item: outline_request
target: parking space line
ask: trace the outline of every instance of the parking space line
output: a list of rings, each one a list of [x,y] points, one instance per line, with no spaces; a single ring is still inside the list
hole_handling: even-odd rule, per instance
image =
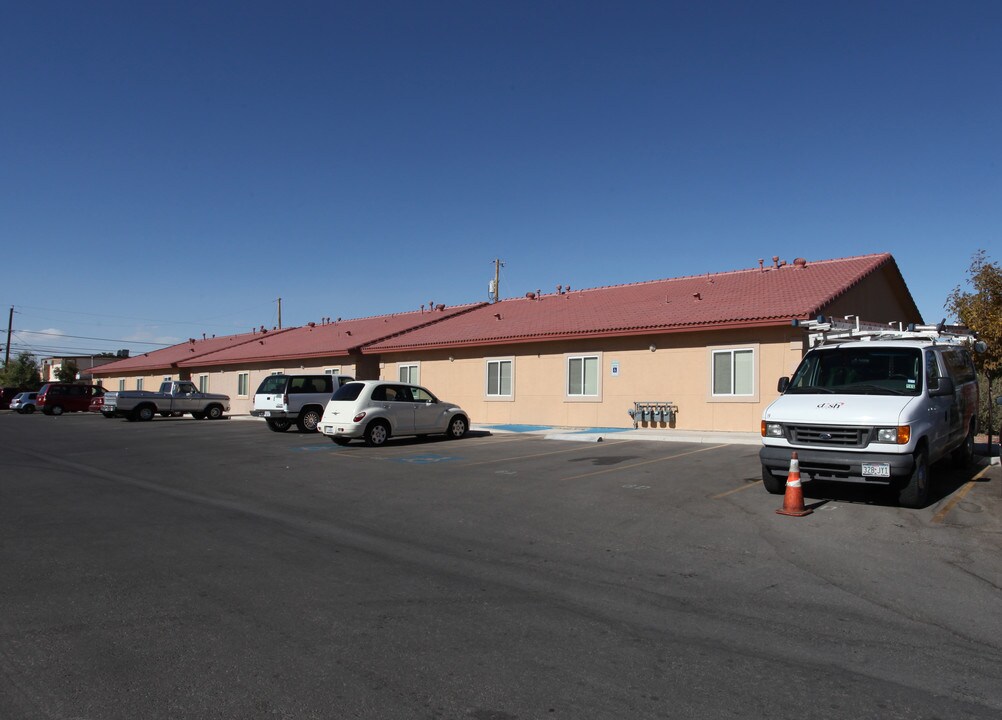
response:
[[[741,492],[753,487],[758,487],[762,485],[762,480],[756,480],[756,481],[748,483],[746,485],[732,489],[716,495],[711,496],[711,499],[720,499],[736,493]]]
[[[617,466],[560,479],[563,481],[567,481],[580,479],[597,475],[617,472],[641,466],[657,463],[690,455],[724,448],[730,446],[726,444],[716,446],[707,447],[644,461],[621,466]]]
[[[984,468],[959,490],[954,495],[946,505],[938,511],[932,519],[932,523],[942,523],[950,512],[987,473],[993,467],[989,465]]]

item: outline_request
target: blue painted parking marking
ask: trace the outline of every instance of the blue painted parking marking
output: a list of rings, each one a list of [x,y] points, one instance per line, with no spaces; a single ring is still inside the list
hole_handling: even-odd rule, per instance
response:
[[[458,459],[456,457],[433,454],[424,454],[405,457],[389,459],[394,462],[416,464],[429,464],[452,461]]]
[[[302,452],[328,451],[333,449],[337,449],[329,445],[312,445],[310,446],[302,446],[294,448],[294,450]]]

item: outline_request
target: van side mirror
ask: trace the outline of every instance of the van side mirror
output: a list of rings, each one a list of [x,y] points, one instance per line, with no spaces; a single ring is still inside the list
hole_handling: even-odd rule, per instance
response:
[[[777,389],[779,393],[784,393],[789,386],[790,382],[790,378],[785,376],[780,378],[777,385]]]
[[[948,377],[940,377],[937,386],[929,388],[929,392],[928,393],[930,397],[937,397],[953,395],[955,391],[955,386],[952,379]]]

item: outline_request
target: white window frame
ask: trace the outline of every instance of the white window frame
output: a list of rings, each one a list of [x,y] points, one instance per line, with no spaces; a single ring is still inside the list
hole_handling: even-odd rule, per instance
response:
[[[199,392],[204,394],[209,392],[209,374],[200,374],[198,377],[197,387]]]
[[[758,369],[760,353],[760,346],[754,343],[712,347],[708,348],[708,398],[710,402],[759,402],[760,396],[758,377]],[[749,392],[740,394],[734,392],[737,378],[738,364],[734,360],[737,353],[751,353],[750,376],[751,388]],[[718,392],[715,383],[715,365],[717,356],[730,355],[731,361],[731,392]]]
[[[420,374],[419,363],[398,363],[397,368],[397,379],[400,383],[415,385],[420,385]]]
[[[485,369],[484,390],[485,398],[489,401],[513,401],[515,393],[515,363],[513,357],[485,358]],[[509,377],[509,392],[505,393],[501,392],[501,380],[500,367],[506,363],[510,366]],[[498,392],[491,393],[491,366],[495,364],[498,368]]]
[[[331,375],[341,375],[342,373],[340,367],[333,367],[324,369],[324,374]]]
[[[123,379],[119,379],[118,384],[118,392],[122,392],[126,391],[126,381],[123,377]]]
[[[237,372],[237,397],[248,397],[249,389],[249,372]]]
[[[603,386],[602,379],[604,363],[603,353],[599,352],[591,353],[573,353],[565,354],[564,363],[565,370],[563,379],[565,402],[602,402]],[[581,381],[583,392],[572,394],[570,385],[571,381],[571,365],[574,360],[581,360],[582,376]],[[595,368],[595,393],[589,394],[585,392],[586,384],[586,371],[589,364],[587,360],[593,360]]]
[[[144,380],[143,378],[137,378],[136,381],[136,391],[141,391],[143,390]]]

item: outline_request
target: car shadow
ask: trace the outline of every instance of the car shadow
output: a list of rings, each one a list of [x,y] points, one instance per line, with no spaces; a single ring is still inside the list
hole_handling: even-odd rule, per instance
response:
[[[840,502],[891,507],[898,507],[897,490],[890,486],[820,480],[803,481],[803,492],[805,499],[817,501],[808,507],[816,508],[828,502]],[[969,468],[954,468],[947,461],[931,466],[931,480],[928,501],[923,507],[935,505],[951,495],[971,481],[989,482],[991,478],[977,476],[987,464],[986,459],[977,457]]]

